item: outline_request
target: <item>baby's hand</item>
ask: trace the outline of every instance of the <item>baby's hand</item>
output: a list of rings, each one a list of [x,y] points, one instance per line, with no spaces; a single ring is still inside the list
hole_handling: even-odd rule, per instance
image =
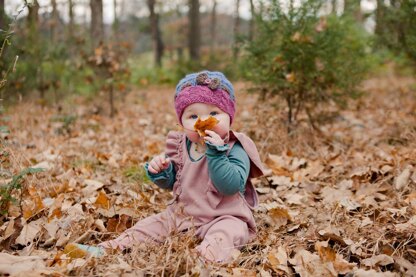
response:
[[[155,174],[156,174],[168,168],[170,163],[171,162],[169,158],[166,158],[164,153],[154,157],[149,163],[148,169],[150,173]]]
[[[205,130],[207,136],[204,137],[204,140],[211,143],[211,144],[219,146],[223,146],[225,144],[223,139],[215,132],[211,130]]]

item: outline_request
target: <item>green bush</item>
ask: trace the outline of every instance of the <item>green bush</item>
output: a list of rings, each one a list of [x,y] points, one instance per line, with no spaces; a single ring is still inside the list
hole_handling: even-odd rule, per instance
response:
[[[387,48],[393,51],[396,55],[405,54],[412,62],[415,66],[416,64],[416,1],[412,0],[400,0],[398,1],[394,1],[387,5],[381,1],[382,5],[376,10],[381,14],[378,22],[379,26],[376,26],[375,34],[376,34],[378,49]]]
[[[357,95],[357,86],[364,77],[369,68],[369,61],[366,52],[369,40],[368,35],[347,17],[338,17],[334,15],[321,16],[321,8],[324,2],[319,0],[312,0],[301,2],[300,6],[291,6],[284,12],[278,1],[273,0],[262,18],[257,20],[258,29],[256,38],[252,42],[247,44],[245,57],[243,65],[244,76],[255,84],[254,90],[262,93],[262,97],[277,95],[283,97],[287,103],[288,111],[287,117],[289,129],[299,112],[305,111],[310,121],[314,126],[313,110],[318,104],[332,101],[339,104],[345,104],[345,100]]]

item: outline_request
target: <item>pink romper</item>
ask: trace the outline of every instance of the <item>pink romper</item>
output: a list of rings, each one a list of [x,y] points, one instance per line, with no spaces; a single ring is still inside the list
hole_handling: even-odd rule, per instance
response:
[[[247,244],[256,235],[256,226],[252,212],[258,201],[257,194],[249,178],[263,176],[263,169],[257,149],[253,141],[244,134],[231,131],[228,142],[230,150],[235,142],[239,141],[250,158],[250,172],[247,182],[244,196],[239,193],[229,196],[225,196],[218,192],[209,177],[207,159],[204,155],[199,161],[192,161],[189,156],[186,145],[186,137],[184,133],[171,131],[168,135],[167,140],[166,154],[171,158],[176,170],[176,180],[173,187],[173,199],[165,211],[139,221],[131,228],[122,233],[118,238],[99,244],[103,247],[124,249],[133,245],[138,242],[153,241],[162,242],[170,233],[184,231],[195,227],[197,236],[202,239],[202,243],[197,247],[198,252],[209,261],[226,262],[231,258],[232,250]]]

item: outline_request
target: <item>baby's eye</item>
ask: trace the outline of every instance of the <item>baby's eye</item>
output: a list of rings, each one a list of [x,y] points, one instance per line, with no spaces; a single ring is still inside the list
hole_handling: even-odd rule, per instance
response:
[[[193,119],[197,119],[199,117],[197,115],[193,114],[194,115],[190,115],[189,118]]]
[[[218,115],[218,112],[214,111],[209,114],[212,116]]]

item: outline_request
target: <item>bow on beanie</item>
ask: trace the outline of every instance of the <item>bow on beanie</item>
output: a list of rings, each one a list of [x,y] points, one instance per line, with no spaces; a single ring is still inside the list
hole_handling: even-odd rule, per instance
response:
[[[235,102],[234,89],[229,80],[225,77],[223,73],[219,72],[201,71],[203,72],[189,74],[179,82],[176,88],[175,99],[175,108],[179,122],[181,122],[181,119],[184,109],[188,106],[194,103],[202,103],[215,105],[230,116],[230,123],[232,123],[235,112]]]

